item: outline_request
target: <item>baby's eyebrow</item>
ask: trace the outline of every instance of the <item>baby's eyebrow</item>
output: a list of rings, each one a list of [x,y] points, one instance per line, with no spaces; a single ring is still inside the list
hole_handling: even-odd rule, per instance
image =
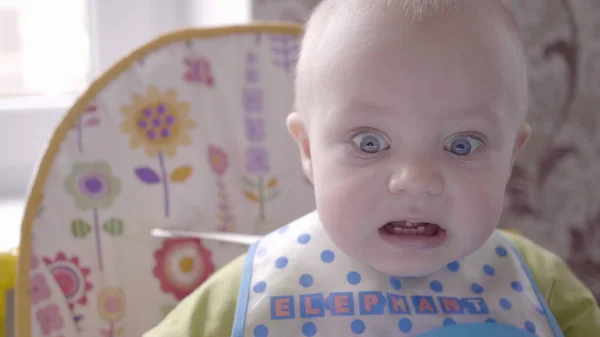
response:
[[[444,111],[439,111],[440,115],[449,121],[462,121],[471,120],[475,118],[481,118],[486,120],[491,123],[499,123],[501,120],[501,115],[498,110],[486,104],[470,107]],[[374,103],[370,103],[358,100],[349,100],[343,104],[337,105],[331,108],[330,111],[334,113],[371,113],[384,115],[394,111],[394,108],[385,107]]]
[[[385,114],[390,112],[390,109],[385,108],[376,104],[366,102],[357,100],[350,100],[342,104],[336,105],[329,111],[335,114],[338,113],[364,113]]]
[[[458,122],[463,122],[471,120],[478,119],[482,120],[493,125],[496,125],[502,122],[502,116],[497,109],[487,105],[481,105],[479,106],[452,111],[448,111],[443,118],[449,122],[457,123]]]

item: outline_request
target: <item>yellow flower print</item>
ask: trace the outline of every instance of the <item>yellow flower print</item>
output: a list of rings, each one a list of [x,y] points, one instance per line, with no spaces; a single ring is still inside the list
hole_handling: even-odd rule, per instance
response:
[[[177,92],[174,88],[161,92],[153,85],[148,87],[145,97],[138,94],[132,94],[132,104],[122,106],[121,111],[126,118],[121,125],[121,132],[130,134],[130,147],[134,149],[144,145],[146,156],[155,157],[161,153],[172,158],[176,153],[177,145],[190,145],[191,139],[188,132],[196,126],[195,122],[190,118],[190,103],[177,100]]]
[[[155,86],[149,86],[145,96],[137,94],[132,94],[132,104],[121,106],[121,112],[126,116],[121,125],[121,132],[129,134],[130,146],[133,149],[143,146],[147,156],[158,158],[158,170],[147,166],[141,166],[134,168],[135,174],[142,183],[149,184],[162,184],[162,191],[164,195],[164,209],[165,217],[170,217],[169,183],[183,183],[189,179],[193,171],[192,166],[184,165],[175,168],[169,173],[165,156],[174,157],[178,146],[191,144],[190,130],[196,127],[195,123],[190,117],[190,103],[177,100],[177,91],[173,89],[168,89],[163,92],[159,91]]]
[[[108,323],[114,323],[118,322],[124,318],[126,310],[125,295],[122,289],[117,287],[107,287],[102,289],[97,298],[97,308],[99,316]]]

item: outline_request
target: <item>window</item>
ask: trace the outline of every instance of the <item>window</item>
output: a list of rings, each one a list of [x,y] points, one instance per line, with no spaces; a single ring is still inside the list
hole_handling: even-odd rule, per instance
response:
[[[0,97],[8,97],[38,95],[58,95],[78,92],[88,83],[90,76],[90,36],[88,28],[88,9],[85,1],[69,0],[55,0],[51,1],[37,0],[0,0]]]
[[[0,230],[0,238],[5,238],[9,233],[6,228],[19,225],[20,216],[14,217],[16,206],[20,212],[30,179],[50,137],[56,125],[77,97],[92,80],[134,48],[168,31],[194,26],[246,23],[250,18],[250,0],[0,0],[0,218],[5,219]],[[10,223],[6,223],[6,212],[10,212]]]

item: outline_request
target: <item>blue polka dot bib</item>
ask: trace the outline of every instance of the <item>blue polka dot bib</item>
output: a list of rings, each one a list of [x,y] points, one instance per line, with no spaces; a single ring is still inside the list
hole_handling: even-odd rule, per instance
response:
[[[347,256],[337,248],[322,229],[317,213],[313,212],[266,236],[250,248],[241,283],[233,332],[234,337],[392,336],[439,337],[464,336],[507,336],[516,337],[547,336],[563,336],[546,303],[540,295],[527,267],[511,244],[498,233],[494,233],[486,243],[474,253],[426,277],[412,278],[391,277]]]

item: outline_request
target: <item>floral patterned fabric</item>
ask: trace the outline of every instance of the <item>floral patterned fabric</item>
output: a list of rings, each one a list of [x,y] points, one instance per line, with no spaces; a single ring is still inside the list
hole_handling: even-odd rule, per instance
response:
[[[301,170],[296,146],[286,132],[285,119],[292,106],[293,69],[296,58],[300,26],[248,32],[209,34],[199,29],[160,38],[130,56],[96,82],[69,113],[53,139],[46,155],[49,165],[40,167],[41,183],[35,185],[28,204],[35,212],[32,223],[24,223],[32,247],[29,277],[29,298],[32,337],[117,336],[138,336],[158,323],[179,302],[205,281],[218,268],[244,252],[248,247],[189,238],[158,239],[151,236],[150,231],[156,227],[208,231],[233,231],[253,234],[266,233],[312,210],[314,203],[311,189]]]
[[[503,0],[519,27],[529,60],[530,94],[529,120],[534,130],[532,140],[516,165],[508,189],[507,201],[502,226],[514,228],[535,241],[563,257],[580,278],[600,297],[600,182],[597,178],[600,174],[600,116],[598,112],[600,105],[600,2],[596,0]],[[303,22],[320,0],[253,0],[254,20],[274,20],[279,19]]]

